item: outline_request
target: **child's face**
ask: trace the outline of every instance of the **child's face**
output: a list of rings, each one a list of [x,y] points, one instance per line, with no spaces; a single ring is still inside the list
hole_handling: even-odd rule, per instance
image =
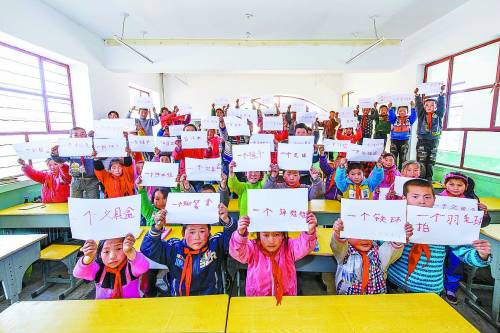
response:
[[[334,120],[335,118],[335,112],[331,111],[329,115],[329,119],[331,120]]]
[[[108,119],[117,119],[119,118],[117,114],[113,112],[108,114]]]
[[[57,174],[59,171],[59,164],[52,160],[49,160],[47,163],[48,169],[51,174]]]
[[[246,173],[247,181],[252,184],[253,184],[257,183],[260,179],[261,173],[257,171],[250,171]]]
[[[404,107],[399,107],[397,111],[397,115],[401,117],[403,117],[407,115],[407,109]]]
[[[169,156],[161,156],[160,158],[160,162],[163,163],[170,163],[171,161]]]
[[[290,187],[294,187],[298,185],[300,181],[300,175],[298,171],[294,170],[286,170],[283,177],[286,184]]]
[[[72,137],[75,138],[86,138],[87,136],[87,134],[85,130],[83,129],[77,129],[73,131],[72,132]]]
[[[170,136],[170,132],[168,127],[165,127],[164,130],[163,135],[164,137],[168,137]]]
[[[216,112],[216,116],[220,118],[223,117],[224,117],[224,111],[221,109],[217,109]]]
[[[116,162],[111,165],[110,170],[112,174],[112,175],[117,176],[121,176],[123,171],[120,163],[119,163]]]
[[[451,179],[446,182],[445,186],[447,191],[448,192],[455,196],[459,196],[463,194],[465,192],[466,188],[466,184],[462,180],[458,179]]]
[[[364,178],[363,171],[360,169],[354,169],[350,170],[347,176],[354,184],[361,184]]]
[[[431,113],[435,111],[436,107],[436,105],[434,101],[429,100],[424,103],[424,108],[427,113]]]
[[[209,237],[209,232],[208,225],[196,224],[191,225],[187,225],[185,229],[184,238],[186,240],[186,244],[193,250],[198,250],[202,248],[207,242]]]
[[[363,110],[363,114],[365,115],[369,115],[368,114],[370,110],[369,108],[364,108]]]
[[[387,115],[388,111],[387,107],[381,107],[380,110],[380,115],[384,115],[383,116]]]
[[[184,131],[196,131],[196,128],[193,126],[189,126],[185,127]]]
[[[414,164],[410,164],[404,168],[402,172],[402,176],[412,178],[419,178],[420,176],[420,168],[418,165]]]
[[[391,168],[394,164],[394,158],[392,156],[388,155],[382,159],[382,164],[384,168]]]
[[[407,201],[408,205],[418,206],[422,207],[433,208],[435,199],[433,189],[427,187],[413,186],[409,186],[407,195],[404,197]]]
[[[262,247],[267,251],[273,253],[277,251],[280,247],[284,239],[284,233],[282,232],[260,232],[259,236]]]
[[[141,119],[146,119],[146,118],[148,114],[148,109],[141,109],[140,108],[139,113]]]
[[[101,256],[103,262],[105,266],[107,266],[111,268],[115,268],[121,264],[126,258],[125,254],[123,251],[123,238],[117,238],[113,239],[106,240],[102,249]]]
[[[163,209],[165,208],[167,201],[167,197],[166,199],[161,191],[156,191],[154,194],[154,206],[158,209]]]
[[[140,161],[142,162],[137,162],[136,165],[136,171],[137,175],[141,175],[144,164],[144,162]]]
[[[211,129],[207,131],[207,139],[212,139],[215,135],[215,130],[213,129]]]
[[[347,135],[352,135],[353,131],[353,129],[351,128],[345,128],[344,130],[344,134]]]
[[[350,238],[348,240],[349,244],[355,248],[356,250],[364,252],[368,251],[372,248],[373,244],[373,241],[371,240],[367,240]]]
[[[297,128],[295,131],[295,135],[298,136],[308,136],[307,130],[303,128]]]

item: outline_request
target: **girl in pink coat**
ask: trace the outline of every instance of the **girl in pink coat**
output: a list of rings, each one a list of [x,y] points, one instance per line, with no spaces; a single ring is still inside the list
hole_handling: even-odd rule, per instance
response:
[[[248,264],[246,283],[246,296],[276,296],[277,304],[281,303],[282,296],[297,296],[297,284],[295,262],[306,256],[314,249],[316,242],[316,228],[317,220],[314,214],[309,211],[307,215],[308,231],[300,234],[298,238],[290,239],[287,232],[258,232],[255,240],[248,240],[248,227],[251,221],[247,215],[238,220],[238,229],[233,233],[230,241],[229,252],[234,259],[244,264]]]

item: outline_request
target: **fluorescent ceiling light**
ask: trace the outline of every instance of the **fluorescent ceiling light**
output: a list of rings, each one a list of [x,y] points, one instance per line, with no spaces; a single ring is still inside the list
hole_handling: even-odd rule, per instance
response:
[[[141,57],[146,60],[152,64],[154,63],[154,61],[133,47],[128,44],[116,35],[113,36],[113,37],[116,42],[117,40],[117,42],[125,47],[135,54]]]
[[[346,61],[345,63],[348,64],[352,62],[358,58],[376,47],[380,44],[385,40],[385,38],[381,38],[379,39],[371,45],[354,56]]]

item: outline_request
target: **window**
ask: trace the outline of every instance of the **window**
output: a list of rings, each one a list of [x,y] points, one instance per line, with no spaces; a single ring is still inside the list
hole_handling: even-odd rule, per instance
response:
[[[431,82],[442,81],[447,85],[446,102],[448,110],[444,120],[442,136],[438,150],[437,163],[449,166],[496,175],[500,175],[500,115],[499,104],[500,62],[500,38],[425,65],[424,82]]]
[[[20,174],[20,168],[17,162],[17,156],[11,144],[21,142],[54,140],[59,136],[67,136],[71,128],[75,126],[70,69],[68,65],[47,58],[0,42],[0,178],[15,176]],[[29,161],[33,164],[38,164],[40,161]]]

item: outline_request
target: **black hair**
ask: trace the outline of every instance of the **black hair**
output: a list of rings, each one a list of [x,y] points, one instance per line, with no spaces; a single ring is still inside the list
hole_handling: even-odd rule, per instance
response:
[[[103,261],[102,260],[102,255],[101,255],[103,248],[105,242],[110,239],[106,239],[104,240],[100,240],[97,248],[96,255],[96,260],[95,258],[96,263],[101,264],[99,265],[104,265]],[[122,240],[121,241],[123,244],[125,237],[116,237]],[[100,274],[99,275],[100,277]]]
[[[195,125],[193,124],[188,124],[184,126],[183,130],[184,130],[188,127],[191,127],[195,129],[196,132],[197,130],[197,129]]]
[[[184,238],[185,232],[185,231],[188,225],[184,225],[186,224],[182,225],[182,228],[181,233]],[[209,232],[209,234],[210,236],[211,226],[210,224],[207,224],[208,230]]]
[[[433,104],[434,102],[436,106],[437,104],[437,100],[432,98],[427,98],[426,100],[425,98],[424,104],[429,101],[433,102]]]
[[[364,171],[364,167],[362,163],[356,162],[352,162],[348,164],[346,171],[347,175],[350,171],[357,169],[361,169],[359,170]]]
[[[468,177],[467,176],[468,182],[468,184],[466,189],[464,193],[464,195],[466,198],[470,198],[479,200],[479,198],[476,194],[474,190],[475,188],[475,182],[472,178]]]
[[[392,156],[395,161],[396,159],[395,155],[389,152],[386,152],[382,154],[381,157],[384,158],[390,156]]]
[[[216,193],[216,191],[214,187],[210,184],[203,184],[200,189],[200,192],[205,191],[210,191],[214,193]]]
[[[397,111],[400,111],[398,110],[402,108],[407,110],[405,111],[408,112],[408,106],[404,105],[399,106],[397,107]]]
[[[151,201],[153,204],[156,192],[161,192],[164,198],[167,199],[170,192],[170,188],[166,187],[157,187],[153,192],[151,197]]]
[[[307,132],[308,128],[307,125],[303,123],[298,123],[297,125],[296,123],[295,130],[296,131],[298,129],[305,129]]]
[[[284,236],[283,240],[284,244],[286,250],[289,244],[289,236],[288,232],[284,231],[286,232],[281,232],[285,235]],[[256,238],[257,242],[260,242],[260,233],[262,232],[256,232]],[[285,255],[287,255],[288,251],[285,251]]]
[[[384,104],[383,104],[379,106],[379,110],[384,107],[387,109],[388,109],[388,106]]]
[[[121,165],[123,165],[123,161],[119,158],[112,158],[110,162],[108,168],[110,170],[113,164],[118,163]]]
[[[403,189],[403,196],[407,196],[409,189],[410,186],[414,186],[423,188],[427,188],[431,189],[433,196],[435,197],[434,189],[431,182],[425,179],[417,178],[409,180],[404,184]]]
[[[109,111],[107,115],[108,117],[112,114],[115,114],[119,119],[119,115],[117,111],[112,110],[110,111]]]

